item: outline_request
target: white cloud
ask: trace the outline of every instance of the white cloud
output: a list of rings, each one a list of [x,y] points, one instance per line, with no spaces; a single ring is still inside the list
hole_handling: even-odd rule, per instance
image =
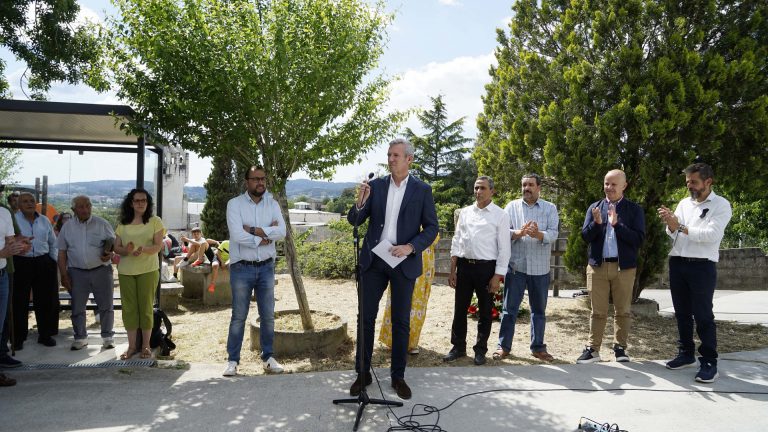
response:
[[[433,62],[418,68],[406,71],[399,80],[393,83],[391,97],[387,107],[389,111],[415,108],[430,109],[430,98],[442,94],[447,107],[449,122],[465,116],[464,135],[473,139],[477,134],[476,117],[483,109],[481,97],[484,93],[484,85],[490,81],[488,73],[489,67],[497,61],[492,53],[473,57],[459,57],[446,62],[438,63]],[[380,172],[379,164],[386,162],[386,142],[362,157],[362,163],[338,168],[333,181],[358,181],[364,178],[368,172]],[[416,116],[411,116],[403,127],[411,127],[417,134],[422,130]]]
[[[457,0],[438,0],[439,3],[443,5],[452,6],[458,6],[463,4]]]

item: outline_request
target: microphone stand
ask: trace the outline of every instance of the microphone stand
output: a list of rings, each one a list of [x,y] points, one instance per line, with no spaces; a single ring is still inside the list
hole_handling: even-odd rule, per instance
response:
[[[359,262],[359,253],[360,249],[359,242],[358,228],[360,221],[360,213],[358,210],[353,227],[353,232],[355,255],[355,274],[358,296],[358,338],[357,343],[358,363],[360,367],[357,378],[361,384],[361,391],[357,398],[350,398],[338,399],[332,400],[333,404],[357,403],[357,411],[354,425],[352,430],[357,431],[365,407],[369,404],[400,407],[404,405],[402,402],[370,398],[367,393],[365,382],[365,373],[368,370],[363,370],[365,365],[364,360],[364,352],[365,348],[363,327],[364,317],[363,298],[364,300],[364,288],[361,275],[361,270]],[[372,368],[370,364],[367,368]]]

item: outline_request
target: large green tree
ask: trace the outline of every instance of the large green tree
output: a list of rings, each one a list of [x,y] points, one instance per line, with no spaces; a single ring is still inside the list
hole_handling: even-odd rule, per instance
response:
[[[84,81],[98,89],[104,89],[104,82],[98,79],[99,74],[93,73],[98,62],[98,33],[92,25],[77,25],[76,21],[80,8],[76,0],[2,0],[0,4],[0,45],[6,48],[19,60],[28,65],[25,73],[26,83],[31,92],[30,97],[37,99],[43,98],[53,82],[60,81],[72,84]],[[9,84],[4,75],[6,64],[0,60],[0,97],[9,97]]]
[[[242,192],[242,178],[238,173],[234,162],[230,156],[225,154],[218,154],[213,157],[212,170],[204,186],[206,190],[206,201],[200,216],[203,224],[204,233],[206,237],[221,241],[229,238],[226,216],[227,201]]]
[[[21,150],[9,148],[0,148],[0,184],[4,184],[12,182],[12,178],[14,174],[20,167],[20,162]]]
[[[674,1],[668,0],[527,0],[516,2],[508,34],[498,29],[497,66],[491,69],[492,82],[487,85],[483,112],[478,120],[479,142],[475,155],[481,172],[502,172],[509,166],[542,173],[564,196],[563,220],[571,231],[566,261],[571,269],[583,271],[586,260],[585,245],[579,234],[587,205],[601,197],[602,176],[611,168],[624,168],[629,180],[627,196],[645,208],[647,237],[642,249],[634,297],[661,267],[668,244],[655,212],[660,204],[673,205],[669,197],[685,182],[680,170],[698,158],[714,165],[721,193],[739,189],[747,194],[763,193],[768,177],[768,5],[765,1],[707,0]]]
[[[110,22],[110,35],[106,53],[111,55],[114,77],[119,87],[118,95],[136,109],[136,122],[151,127],[160,135],[157,139],[175,142],[204,156],[228,154],[240,164],[261,164],[266,168],[269,187],[280,203],[284,218],[289,223],[285,183],[299,169],[317,178],[329,178],[337,166],[352,163],[395,131],[401,114],[383,114],[382,108],[387,98],[388,81],[379,76],[369,76],[382,52],[384,29],[389,17],[382,13],[382,4],[373,5],[359,0],[116,0],[121,17]],[[296,257],[293,233],[289,228],[286,240],[286,254],[305,328],[313,327]]]
[[[442,94],[435,97],[431,97],[432,107],[427,110],[418,111],[417,116],[426,135],[418,135],[411,128],[406,128],[405,134],[414,146],[415,151],[414,158],[414,169],[420,178],[429,183],[433,183],[446,177],[452,172],[463,159],[464,154],[470,149],[463,147],[472,140],[464,137],[463,132],[464,117],[449,123],[447,115],[447,110]]]

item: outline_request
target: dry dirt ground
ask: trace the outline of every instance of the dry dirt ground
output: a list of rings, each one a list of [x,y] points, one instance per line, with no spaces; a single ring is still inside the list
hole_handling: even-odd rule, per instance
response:
[[[310,309],[335,313],[348,322],[348,341],[331,357],[308,354],[294,357],[277,356],[288,372],[353,369],[357,305],[354,281],[303,278]],[[173,324],[173,338],[177,345],[175,359],[187,362],[220,363],[223,367],[227,357],[226,345],[230,308],[226,306],[204,307],[199,300],[182,300],[179,312],[168,313]],[[442,358],[450,349],[450,331],[453,312],[453,289],[444,285],[433,285],[426,318],[420,340],[421,353],[408,356],[408,367],[457,366],[473,365],[469,356],[449,364],[442,362]],[[573,298],[549,298],[547,310],[547,323],[545,341],[556,363],[573,363],[580,354],[588,337],[589,311]],[[657,317],[635,317],[630,335],[630,346],[627,351],[633,360],[654,360],[670,358],[675,355],[676,325],[673,318]],[[768,346],[768,329],[759,325],[743,325],[727,322],[718,322],[718,344],[721,353],[753,350]],[[492,360],[489,355],[495,349],[498,335],[499,321],[494,321],[489,346],[487,366],[510,364],[537,364],[541,362],[531,356],[529,348],[530,334],[529,316],[518,318],[511,356],[503,360]],[[276,289],[276,311],[297,309],[297,301],[289,275],[279,275]],[[250,351],[250,333],[246,329],[239,372],[245,374],[261,374],[263,370],[258,353]],[[372,362],[375,367],[388,367],[391,359],[387,348],[378,342],[379,329],[386,299],[383,297],[377,322],[375,350]],[[607,325],[602,352],[603,358],[612,360],[612,322]],[[470,352],[476,335],[476,320],[469,318],[467,339]],[[249,321],[257,317],[256,306],[253,302],[249,314]],[[62,314],[62,328],[70,327],[66,314]],[[88,318],[92,331],[98,328],[93,322],[93,314],[89,313]],[[116,311],[116,326],[122,326],[120,312]]]

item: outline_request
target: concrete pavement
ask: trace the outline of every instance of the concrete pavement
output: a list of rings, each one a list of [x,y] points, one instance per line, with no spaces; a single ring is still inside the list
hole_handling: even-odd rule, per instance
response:
[[[720,377],[713,385],[694,382],[695,368],[671,371],[664,368],[664,360],[626,363],[606,362],[588,365],[536,365],[532,366],[409,368],[406,377],[415,397],[393,412],[384,407],[369,405],[363,416],[360,431],[384,431],[397,424],[396,417],[408,414],[422,403],[446,409],[440,412],[439,426],[448,431],[575,431],[581,416],[616,424],[626,431],[760,431],[768,428],[765,414],[768,403],[768,348],[759,351],[723,354],[719,362]],[[174,368],[172,364],[154,368],[132,367],[46,369],[46,365],[78,363],[82,366],[112,360],[125,348],[125,333],[116,334],[117,349],[101,350],[99,335],[91,335],[88,350],[70,352],[71,329],[62,329],[57,348],[42,347],[31,339],[16,356],[28,365],[28,370],[2,370],[20,381],[16,387],[0,388],[0,431],[64,431],[87,430],[122,431],[348,431],[353,427],[356,405],[332,405],[332,399],[348,397],[348,388],[355,377],[352,371],[344,371],[227,378],[221,376],[223,365],[193,364],[188,370]],[[768,292],[717,291],[714,306],[718,318],[768,325]],[[375,383],[368,388],[370,397],[399,400],[390,386],[387,370],[377,369],[384,395]],[[670,313],[671,303],[667,290],[644,290],[643,297],[658,300],[663,313]],[[415,419],[424,425],[437,422],[436,414]]]

